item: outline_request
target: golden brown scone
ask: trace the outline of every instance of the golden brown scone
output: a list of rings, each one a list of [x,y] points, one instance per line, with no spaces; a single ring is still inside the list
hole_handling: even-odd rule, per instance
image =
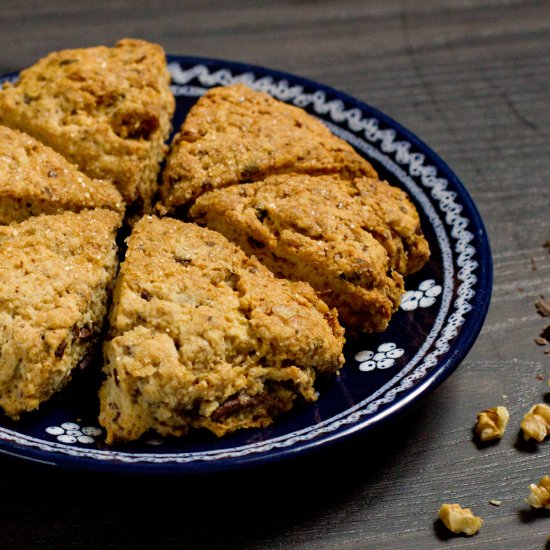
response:
[[[429,258],[428,246],[421,233],[418,215],[404,193],[384,182],[365,178],[347,182],[331,176],[279,175],[251,184],[238,185],[210,192],[200,197],[189,212],[196,221],[222,233],[248,253],[254,255],[271,270],[287,278],[307,281],[319,292],[328,304],[338,309],[340,318],[353,332],[385,330],[393,312],[398,308],[403,290],[403,276],[420,267]]]
[[[24,412],[33,410],[63,387],[70,377],[71,371],[84,359],[99,331],[106,313],[107,289],[115,275],[117,263],[115,236],[121,221],[121,214],[110,210],[97,209],[76,213],[68,212],[58,215],[32,217],[20,224],[0,227],[0,405],[8,415],[16,419]]]
[[[12,222],[20,222],[31,216],[42,214],[55,214],[67,210],[78,212],[84,209],[97,208],[107,208],[124,213],[124,201],[114,185],[107,181],[89,178],[59,154],[30,136],[0,125],[0,224],[8,224]]]
[[[159,165],[166,152],[165,141],[168,137],[175,104],[169,85],[169,79],[164,52],[160,46],[139,40],[123,39],[112,48],[101,46],[90,48],[60,51],[51,53],[23,72],[15,84],[5,84],[0,94],[0,123],[26,132],[54,149],[75,164],[90,177],[110,180],[116,186],[128,204],[135,203],[134,209],[143,205],[146,211],[156,189]]]
[[[116,283],[109,336],[104,346],[106,380],[100,391],[100,423],[107,429],[107,443],[135,440],[151,428],[164,436],[185,434],[189,428],[206,428],[219,436],[240,428],[268,426],[279,412],[289,410],[297,397],[314,402],[316,396],[313,386],[316,372],[332,373],[342,366],[343,331],[338,323],[336,313],[317,297],[309,285],[279,280],[255,259],[248,257],[219,233],[168,218],[145,217],[136,224],[128,242],[128,250]]]
[[[256,92],[241,83],[232,86],[212,88],[192,107],[179,132],[174,139],[161,186],[161,203],[158,208],[161,213],[172,212],[179,206],[187,204],[205,192],[237,183],[257,181],[273,174],[292,172],[296,173],[319,174],[340,173],[347,176],[360,175],[376,177],[376,173],[370,164],[353,150],[351,146],[331,133],[320,121],[299,108],[283,103],[262,92]]]

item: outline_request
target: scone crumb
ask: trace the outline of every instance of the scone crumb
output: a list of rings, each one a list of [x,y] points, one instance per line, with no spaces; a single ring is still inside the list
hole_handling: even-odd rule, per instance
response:
[[[493,499],[489,500],[489,503],[494,506],[500,506],[502,502],[501,500]]]
[[[522,431],[524,436],[525,440],[534,439],[539,442],[542,442],[547,436],[550,430],[550,406],[544,403],[541,403],[534,405],[524,417],[520,425]]]
[[[541,480],[538,485],[534,483],[530,484],[529,486],[531,493],[526,499],[526,502],[531,506],[535,508],[543,508],[550,509],[550,476],[544,476]]]
[[[477,414],[477,421],[474,429],[475,433],[481,441],[488,441],[501,438],[504,433],[509,421],[509,413],[506,407],[502,406],[498,406],[493,408],[487,409],[482,411]]]
[[[458,504],[452,504],[444,503],[439,510],[438,516],[449,530],[454,533],[463,533],[470,536],[476,534],[483,524],[483,519],[478,516],[474,516],[469,508],[463,508]]]

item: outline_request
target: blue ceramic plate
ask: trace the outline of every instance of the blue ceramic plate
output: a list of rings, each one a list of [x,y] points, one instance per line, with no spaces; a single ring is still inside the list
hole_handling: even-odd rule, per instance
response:
[[[240,82],[269,93],[280,100],[299,106],[320,119],[336,134],[350,143],[373,164],[383,178],[407,191],[420,213],[423,229],[432,250],[431,260],[423,269],[406,280],[406,292],[399,310],[384,333],[348,342],[345,349],[346,362],[341,374],[325,384],[316,403],[301,406],[282,416],[270,428],[242,431],[219,439],[208,433],[197,432],[181,439],[146,438],[131,444],[108,447],[97,421],[98,405],[95,389],[99,379],[96,368],[79,374],[64,391],[17,423],[0,418],[0,451],[28,459],[75,468],[152,473],[217,471],[273,461],[318,448],[356,433],[377,427],[409,409],[453,372],[470,349],[479,333],[488,308],[492,283],[492,263],[486,232],[475,206],[462,184],[445,163],[425,144],[403,127],[376,109],[328,87],[299,77],[259,67],[216,60],[171,56],[169,62],[177,104],[173,127],[178,128],[190,107],[210,87]]]

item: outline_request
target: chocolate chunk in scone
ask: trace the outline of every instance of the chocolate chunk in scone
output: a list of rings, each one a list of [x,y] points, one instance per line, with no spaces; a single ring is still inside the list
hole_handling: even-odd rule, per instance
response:
[[[314,384],[316,373],[334,373],[343,365],[343,331],[337,320],[336,313],[317,297],[309,285],[279,280],[256,260],[247,256],[217,232],[168,218],[145,217],[136,224],[128,240],[128,250],[116,282],[108,339],[104,345],[106,379],[100,391],[100,423],[107,429],[107,443],[135,440],[151,429],[165,436],[185,434],[190,428],[205,428],[219,436],[244,428],[268,426],[279,413],[289,410],[297,399],[312,401],[316,399]]]

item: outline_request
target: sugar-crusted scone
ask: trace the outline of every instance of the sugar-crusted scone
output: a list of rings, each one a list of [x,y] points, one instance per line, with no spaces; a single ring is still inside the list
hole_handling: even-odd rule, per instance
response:
[[[196,221],[222,233],[249,254],[253,254],[272,271],[290,279],[307,281],[319,292],[328,304],[338,309],[340,318],[354,332],[384,330],[399,304],[403,289],[403,277],[422,266],[429,256],[428,245],[422,235],[416,210],[403,192],[383,182],[362,178],[349,182],[330,176],[281,175],[268,178],[262,182],[232,186],[202,195],[191,209],[190,214]]]
[[[31,216],[42,214],[55,214],[67,210],[78,212],[84,209],[99,208],[106,208],[124,213],[124,201],[114,185],[108,181],[89,178],[63,157],[50,148],[28,135],[0,125],[0,224],[8,224],[12,222],[20,222]]]
[[[279,280],[256,260],[247,256],[217,232],[168,218],[145,217],[136,224],[128,242],[128,250],[116,283],[108,337],[104,345],[106,379],[100,390],[100,422],[107,430],[107,443],[135,440],[151,428],[164,436],[183,435],[190,428],[206,428],[219,436],[240,428],[267,426],[277,414],[290,409],[297,396],[312,402],[316,397],[313,385],[316,372],[333,373],[343,364],[343,331],[337,320],[336,313],[317,297],[309,285]]]
[[[24,412],[33,410],[63,387],[70,377],[71,372],[85,357],[99,331],[106,313],[107,289],[115,275],[117,260],[115,236],[121,221],[121,214],[103,208],[76,213],[68,212],[58,215],[32,217],[19,224],[0,226],[0,405],[6,414],[16,419]]]
[[[262,92],[256,92],[242,84],[212,88],[190,110],[179,132],[174,138],[161,185],[161,203],[158,208],[163,213],[174,211],[177,207],[187,204],[205,192],[237,183],[261,180],[269,175],[288,172],[314,174],[340,173],[344,175],[361,175],[376,177],[376,173],[370,164],[353,150],[351,146],[331,133],[320,121],[299,108],[283,103]]]
[[[18,82],[5,85],[0,94],[0,123],[26,132],[56,150],[76,165],[90,177],[110,180],[117,187],[127,203],[134,203],[134,209],[143,205],[146,211],[157,186],[157,177],[160,163],[166,152],[165,142],[169,134],[175,102],[169,87],[169,79],[164,52],[160,46],[140,40],[123,39],[112,48],[102,46],[51,53],[21,73]]]

